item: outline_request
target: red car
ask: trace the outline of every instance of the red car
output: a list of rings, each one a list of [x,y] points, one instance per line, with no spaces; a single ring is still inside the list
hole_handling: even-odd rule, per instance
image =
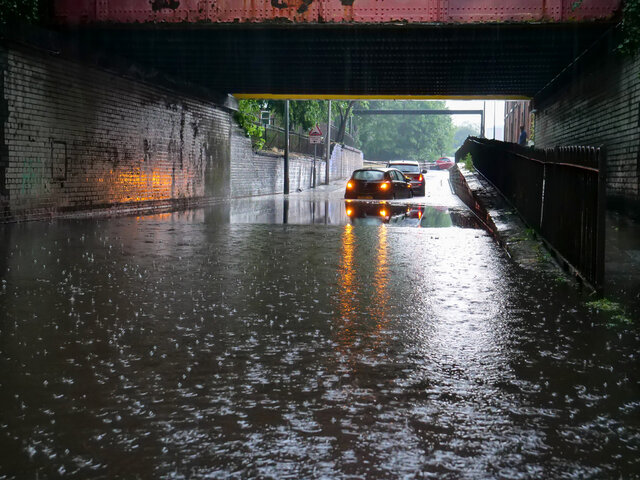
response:
[[[452,167],[455,163],[455,161],[450,157],[440,157],[436,162],[437,167],[442,170],[448,169]]]
[[[413,191],[414,195],[423,196],[425,195],[425,181],[423,173],[424,174],[428,173],[426,169],[421,170],[419,162],[410,160],[392,160],[387,163],[387,168],[394,168],[400,170],[404,175],[410,179],[412,191]]]

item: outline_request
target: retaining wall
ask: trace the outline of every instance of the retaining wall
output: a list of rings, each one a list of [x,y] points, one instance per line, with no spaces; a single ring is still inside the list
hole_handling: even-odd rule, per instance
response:
[[[76,210],[184,203],[204,198],[224,198],[229,196],[231,115],[229,111],[200,100],[185,97],[169,91],[26,48],[0,45],[1,96],[3,100],[0,145],[0,221],[40,218]]]
[[[254,152],[251,147],[251,142],[240,129],[236,128],[232,132],[231,153],[231,197],[244,197],[284,193],[284,158],[281,154],[266,152]],[[363,167],[363,155],[360,150],[338,144],[333,147],[330,162],[330,181],[349,178],[354,169]],[[289,160],[289,189],[291,193],[312,188],[313,158],[294,153]],[[325,161],[318,158],[316,164],[317,185],[324,184],[326,176]]]
[[[640,205],[640,56],[625,58],[611,51],[573,76],[567,86],[551,97],[535,101],[535,146],[541,148],[568,145],[605,146],[607,155],[607,194],[611,203]]]
[[[231,110],[213,103],[56,56],[25,45],[6,42],[0,44],[0,222],[47,218],[80,211],[91,213],[177,208],[213,200],[283,193],[284,161],[282,155],[253,152],[250,141],[235,124]],[[362,151],[338,145],[333,148],[330,179],[347,178],[353,170],[362,166]],[[290,159],[290,192],[312,187],[313,158],[293,154]],[[325,182],[325,162],[318,160],[316,164],[317,185]]]

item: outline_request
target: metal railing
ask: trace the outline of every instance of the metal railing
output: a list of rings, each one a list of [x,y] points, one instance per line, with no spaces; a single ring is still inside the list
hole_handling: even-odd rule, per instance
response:
[[[311,156],[316,152],[317,157],[324,157],[325,147],[325,143],[314,145],[310,144],[308,135],[295,132],[290,132],[290,151],[293,152]],[[280,150],[284,150],[285,136],[285,131],[283,128],[271,125],[265,125],[265,144],[263,147],[264,150],[270,150],[274,148]],[[355,142],[352,137],[345,133],[345,145],[353,147]],[[338,133],[338,129],[332,125],[332,144],[334,144]]]
[[[560,257],[576,270],[581,278],[599,290],[603,287],[604,278],[606,179],[606,157],[604,148],[567,146],[550,149],[536,149],[499,141],[469,137],[455,155],[457,162],[470,152],[475,168],[500,191],[517,210],[526,223],[537,232]]]

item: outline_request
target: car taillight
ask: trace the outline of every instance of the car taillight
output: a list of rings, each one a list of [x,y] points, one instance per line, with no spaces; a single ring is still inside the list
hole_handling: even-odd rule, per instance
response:
[[[350,180],[347,184],[347,189],[352,189],[354,185],[353,184]]]
[[[380,184],[380,189],[385,190],[386,190],[390,187],[390,183],[389,182],[385,182]]]
[[[353,210],[351,209],[347,209],[346,212],[347,216],[349,216],[349,217],[353,214]]]
[[[421,183],[423,180],[423,176],[421,173],[418,178],[418,179]]]
[[[387,216],[387,211],[385,209],[381,209],[380,212],[380,216]]]

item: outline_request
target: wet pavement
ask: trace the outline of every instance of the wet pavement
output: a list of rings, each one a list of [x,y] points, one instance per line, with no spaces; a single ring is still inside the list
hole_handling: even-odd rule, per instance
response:
[[[363,212],[349,214],[340,189],[323,187],[313,192],[238,201],[188,211],[139,217],[20,224],[0,226],[0,478],[454,478],[637,478],[640,467],[640,333],[634,324],[612,324],[609,318],[590,309],[574,287],[544,272],[525,271],[513,264],[485,231],[474,227],[471,216],[449,189],[445,174],[429,172],[429,195],[406,202],[354,202]]]
[[[623,304],[633,318],[640,318],[640,222],[620,213],[611,210],[607,212],[606,231],[605,278],[605,295]]]

